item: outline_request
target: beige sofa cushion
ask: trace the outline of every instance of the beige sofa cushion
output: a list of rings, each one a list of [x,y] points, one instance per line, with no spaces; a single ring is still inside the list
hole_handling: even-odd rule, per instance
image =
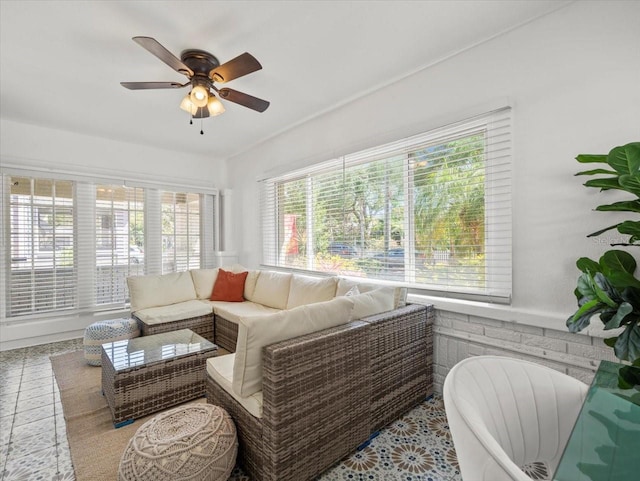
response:
[[[232,379],[235,354],[229,354],[227,355],[217,356],[207,359],[206,366],[207,372],[215,382],[242,405],[250,414],[257,418],[262,418],[263,398],[262,391],[259,391],[247,397],[238,396],[232,389]]]
[[[355,286],[357,286],[360,293],[364,293],[383,287],[382,285],[370,283],[364,283],[340,277],[338,280],[336,291],[336,296],[344,296]],[[394,286],[396,287],[392,287],[394,294],[394,308],[404,307],[406,305],[406,301],[408,290],[406,287]]]
[[[187,301],[158,307],[154,307],[138,310],[135,314],[137,318],[149,325],[158,324],[197,317],[206,315],[212,313],[212,306],[202,301],[196,300]]]
[[[261,271],[257,279],[254,292],[251,298],[253,302],[277,309],[286,309],[292,275],[293,274],[273,271]]]
[[[240,302],[208,301],[213,308],[214,313],[222,317],[227,320],[235,323],[239,323],[240,318],[264,315],[268,315],[276,312],[280,312],[280,310],[272,308],[259,304],[248,301]]]
[[[159,275],[132,276],[127,278],[128,285],[131,303],[131,311],[134,312],[151,307],[163,306],[196,299],[196,293],[191,275],[188,271]]]
[[[245,282],[244,297],[246,300],[253,301],[253,297],[255,292],[256,284],[261,271],[257,270],[249,270]]]
[[[190,272],[196,293],[197,299],[210,299],[214,285],[218,275],[219,269],[215,268],[216,269],[192,269]]]
[[[352,319],[355,320],[361,319],[365,317],[389,311],[394,309],[394,289],[390,287],[383,287],[349,297],[354,301],[354,307],[352,313]]]
[[[291,280],[287,304],[287,309],[289,309],[303,305],[331,300],[335,297],[337,282],[337,277],[320,278],[308,276],[294,275]]]
[[[262,390],[262,348],[274,343],[339,325],[349,321],[354,303],[353,298],[341,297],[329,301],[306,305],[264,316],[257,316],[240,319],[238,333],[232,385],[234,393],[242,397],[246,397]]]

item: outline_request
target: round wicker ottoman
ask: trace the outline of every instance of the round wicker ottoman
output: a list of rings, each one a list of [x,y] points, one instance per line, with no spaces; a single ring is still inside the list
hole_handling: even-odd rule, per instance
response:
[[[118,472],[118,481],[227,481],[235,464],[238,446],[235,425],[226,411],[220,407],[203,403],[198,403],[175,408],[160,414],[143,424],[137,431],[126,447],[121,459]]]
[[[107,320],[95,322],[85,329],[83,342],[84,348],[84,357],[88,364],[94,366],[101,366],[101,345],[105,343],[134,338],[140,336],[140,332],[136,319],[123,318],[121,319]]]

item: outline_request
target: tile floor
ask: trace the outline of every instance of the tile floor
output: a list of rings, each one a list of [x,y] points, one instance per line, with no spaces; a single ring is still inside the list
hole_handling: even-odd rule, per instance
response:
[[[49,359],[51,355],[82,349],[82,339],[67,341],[0,352],[0,481],[35,480],[52,481],[75,480],[58,391]],[[386,428],[364,449],[355,453],[320,476],[317,481],[461,481],[458,467],[441,398],[437,396],[424,402],[402,418]],[[237,468],[229,481],[248,481],[247,477]]]

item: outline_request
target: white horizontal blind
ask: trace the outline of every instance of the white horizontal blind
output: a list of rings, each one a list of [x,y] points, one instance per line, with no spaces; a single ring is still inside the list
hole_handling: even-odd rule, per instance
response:
[[[74,258],[74,209],[73,182],[47,179],[35,179],[24,177],[10,177],[9,221],[10,249],[9,285],[7,307],[8,317],[26,314],[77,308],[76,271],[77,267]]]
[[[162,252],[163,260],[162,273],[181,271],[200,267],[200,235],[201,223],[200,218],[201,194],[180,193],[172,192],[161,192],[162,223]]]
[[[511,150],[510,109],[504,109],[436,130],[349,155],[299,171],[264,181],[262,192],[264,250],[264,263],[270,265],[397,281],[429,292],[508,301],[511,293]]]
[[[1,174],[2,185],[7,187],[2,193],[1,221],[4,242],[8,243],[9,261],[3,263],[2,279],[6,279],[6,289],[0,290],[0,304],[3,308],[2,317],[11,318],[44,314],[52,315],[60,311],[87,312],[124,307],[129,298],[125,279],[129,276],[189,269],[201,267],[201,246],[213,247],[215,194],[166,192],[140,187],[129,187],[89,182],[29,177]],[[147,244],[152,247],[148,255]]]

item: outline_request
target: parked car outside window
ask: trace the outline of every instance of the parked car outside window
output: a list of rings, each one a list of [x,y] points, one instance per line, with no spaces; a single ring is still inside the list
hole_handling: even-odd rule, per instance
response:
[[[350,258],[358,256],[357,250],[353,246],[343,243],[335,242],[329,243],[328,251],[330,254],[339,256],[345,258]]]

